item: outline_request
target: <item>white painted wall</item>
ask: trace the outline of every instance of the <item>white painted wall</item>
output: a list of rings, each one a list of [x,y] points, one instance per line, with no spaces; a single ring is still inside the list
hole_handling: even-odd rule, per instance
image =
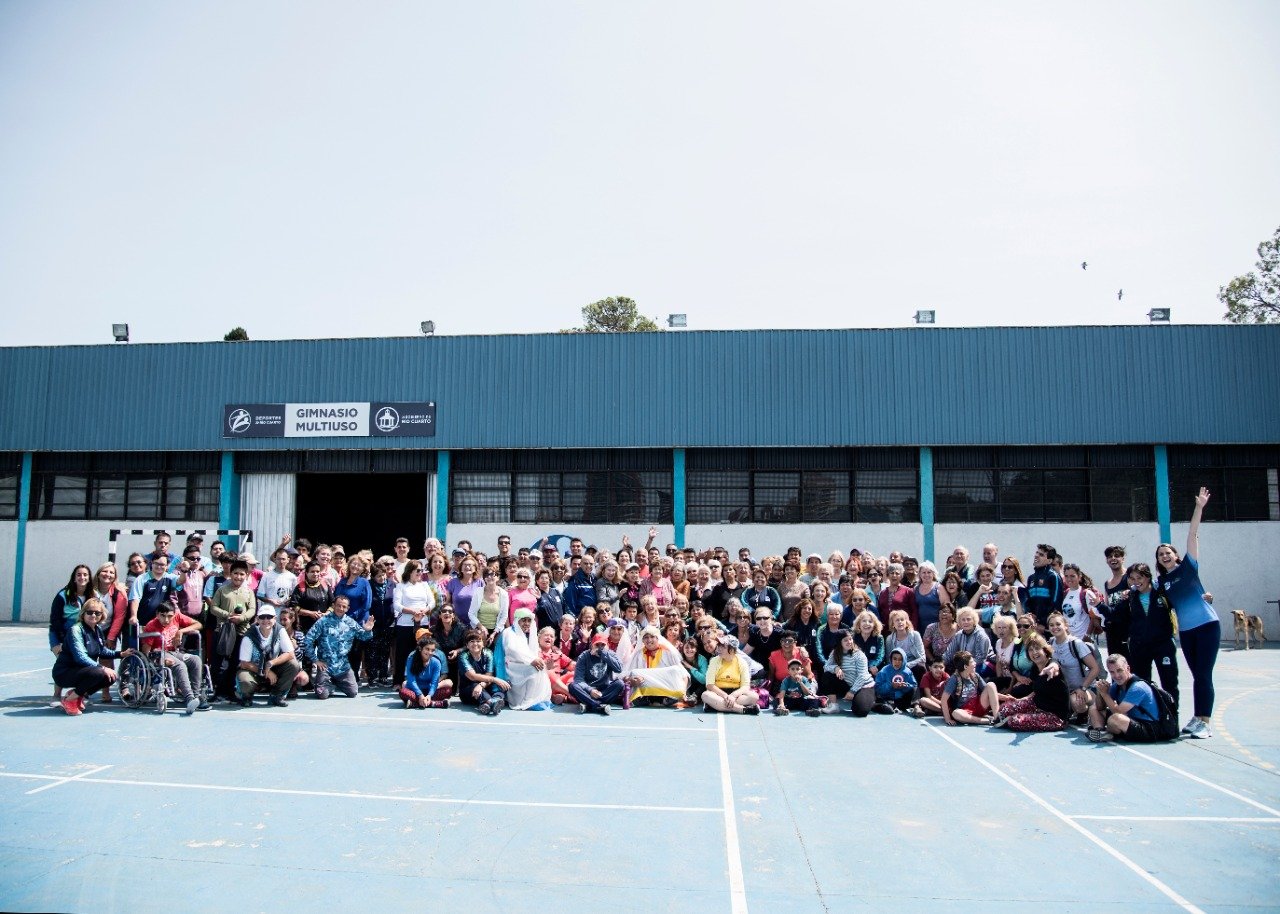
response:
[[[469,539],[476,549],[491,556],[497,553],[497,539],[501,533],[511,536],[514,551],[523,546],[533,547],[545,536],[564,535],[558,546],[562,552],[568,551],[569,537],[578,536],[587,544],[614,551],[620,549],[622,537],[626,533],[634,547],[644,545],[648,535],[648,526],[559,524],[551,525],[502,524],[462,524],[450,523],[447,529],[447,544],[450,548],[461,539]],[[655,544],[664,551],[666,544],[674,541],[674,532],[671,525],[655,525],[658,531]]]
[[[799,546],[803,555],[815,552],[825,557],[837,549],[847,555],[852,547],[885,555],[896,548],[918,557],[923,546],[923,533],[920,524],[714,524],[686,526],[686,543],[699,548],[723,546],[735,557],[739,547],[747,546],[757,560],[767,555],[781,555],[792,545]]]
[[[958,544],[969,548],[973,564],[981,561],[982,547],[988,542],[994,542],[999,548],[1001,557],[1012,555],[1018,558],[1026,575],[1032,566],[1032,558],[1039,542],[1052,545],[1066,561],[1076,563],[1099,584],[1111,576],[1103,557],[1104,548],[1111,545],[1125,546],[1129,561],[1144,561],[1151,563],[1158,540],[1159,526],[1153,522],[1122,524],[939,524],[935,526],[935,563],[940,566]]]
[[[29,521],[27,525],[21,617],[22,621],[47,621],[51,602],[56,591],[65,585],[75,564],[83,563],[94,569],[107,560],[110,529],[218,529],[217,518],[203,521],[174,522],[125,520],[104,521]],[[149,552],[153,547],[153,536],[124,536],[118,541],[117,562],[123,579],[125,558],[132,552]]]
[[[14,574],[16,563],[17,520],[0,522],[0,621],[9,621],[12,617]]]
[[[1280,523],[1270,522],[1202,523],[1199,538],[1201,580],[1206,590],[1214,595],[1214,606],[1223,624],[1223,640],[1234,641],[1234,632],[1231,611],[1238,608],[1262,617],[1269,639],[1280,637],[1280,611],[1265,601],[1280,600],[1280,582],[1270,571],[1280,558]],[[1172,543],[1181,554],[1185,549],[1188,523],[1171,525]],[[1153,540],[1142,559],[1154,567],[1154,550],[1157,543]]]

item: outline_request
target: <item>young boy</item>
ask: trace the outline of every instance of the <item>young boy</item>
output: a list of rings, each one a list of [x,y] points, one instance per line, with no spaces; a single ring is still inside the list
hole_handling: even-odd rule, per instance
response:
[[[912,706],[916,691],[916,681],[910,669],[905,668],[903,652],[895,648],[890,654],[890,663],[881,669],[876,676],[875,689],[877,701],[887,703],[896,714],[907,710]]]
[[[915,717],[920,718],[930,714],[935,715],[942,715],[942,702],[945,686],[949,678],[943,660],[939,658],[932,661],[920,682],[920,698],[912,708],[910,713]]]
[[[463,681],[460,696],[463,703],[477,707],[480,714],[488,716],[497,716],[504,704],[504,692],[510,688],[510,683],[494,675],[494,661],[492,652],[484,647],[484,634],[480,631],[472,631],[467,637],[466,652],[461,655],[459,666],[460,677]]]
[[[785,716],[792,711],[803,711],[808,717],[819,717],[821,700],[817,694],[816,684],[813,679],[804,675],[804,666],[801,660],[797,658],[790,661],[788,668],[788,676],[783,679],[778,694],[775,715]]]

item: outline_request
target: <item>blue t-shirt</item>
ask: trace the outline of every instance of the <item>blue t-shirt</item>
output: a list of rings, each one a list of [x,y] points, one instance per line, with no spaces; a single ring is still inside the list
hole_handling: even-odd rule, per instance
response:
[[[1188,631],[1209,623],[1219,620],[1215,611],[1204,599],[1204,590],[1199,577],[1197,560],[1190,555],[1185,555],[1173,571],[1160,573],[1159,584],[1165,590],[1175,610],[1180,631]]]
[[[1134,706],[1128,713],[1131,718],[1153,722],[1159,720],[1159,709],[1153,692],[1148,684],[1132,677],[1124,687],[1115,684],[1111,685],[1109,690],[1112,699],[1119,703],[1130,702]]]

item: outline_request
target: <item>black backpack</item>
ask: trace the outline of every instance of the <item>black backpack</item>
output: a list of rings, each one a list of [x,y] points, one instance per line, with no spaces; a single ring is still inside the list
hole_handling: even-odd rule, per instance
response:
[[[1131,676],[1129,682],[1137,681],[1145,683],[1152,690],[1159,713],[1155,726],[1157,734],[1163,742],[1177,739],[1180,733],[1177,706],[1173,697],[1169,692],[1149,681],[1136,676]],[[1129,687],[1126,683],[1125,692],[1120,696],[1123,701]]]

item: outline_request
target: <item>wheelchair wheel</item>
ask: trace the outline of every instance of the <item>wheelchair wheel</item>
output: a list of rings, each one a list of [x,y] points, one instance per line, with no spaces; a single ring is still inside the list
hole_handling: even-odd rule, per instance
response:
[[[168,699],[164,688],[158,688],[156,691],[156,712],[163,715],[167,709]]]
[[[152,680],[150,665],[139,654],[133,654],[121,661],[116,684],[118,695],[125,706],[132,709],[138,709],[151,698]]]

